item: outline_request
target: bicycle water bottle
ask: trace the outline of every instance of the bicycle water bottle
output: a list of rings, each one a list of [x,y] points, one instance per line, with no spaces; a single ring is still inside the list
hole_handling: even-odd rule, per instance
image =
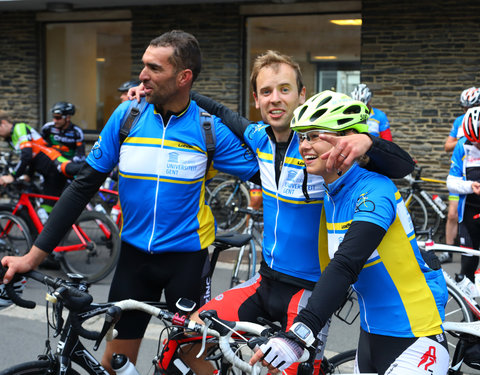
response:
[[[437,205],[440,209],[441,210],[443,211],[447,209],[447,206],[443,201],[441,197],[435,194],[436,195],[432,195],[432,198],[433,200]]]
[[[113,370],[119,375],[139,375],[137,370],[132,362],[129,361],[128,357],[122,354],[118,354],[114,353],[112,357],[111,364]]]
[[[45,224],[48,219],[48,214],[44,208],[42,207],[41,207],[37,209],[37,214],[42,224]]]
[[[114,205],[111,210],[110,215],[112,219],[116,224],[117,222],[119,214],[120,216],[121,210],[120,205],[118,203]]]

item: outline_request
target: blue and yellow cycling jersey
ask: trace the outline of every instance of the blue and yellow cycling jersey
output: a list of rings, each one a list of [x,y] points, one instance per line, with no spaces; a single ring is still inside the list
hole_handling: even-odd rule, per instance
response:
[[[471,143],[466,137],[462,137],[458,141],[454,149],[451,160],[451,165],[448,177],[447,178],[447,186],[450,192],[455,194],[459,194],[458,215],[458,222],[461,223],[463,219],[467,195],[473,194],[473,190],[471,186],[471,182],[467,177],[467,171],[479,170],[480,166],[480,150]]]
[[[390,129],[389,121],[385,113],[377,108],[372,107],[371,110],[369,119],[367,120],[368,130],[369,133],[375,136],[380,137],[381,133]]]
[[[302,185],[304,177],[304,163],[298,149],[298,138],[296,134],[292,134],[292,138],[287,148],[277,186],[275,175],[275,141],[271,139],[267,131],[271,127],[263,123],[252,123],[246,129],[244,135],[245,141],[256,154],[260,170],[262,183],[264,223],[263,256],[266,263],[270,268],[281,273],[314,282],[318,280],[320,273],[318,257],[318,238],[320,222],[320,212],[322,207],[324,193],[323,178],[319,176],[308,175],[307,191],[312,201],[308,204],[302,190]]]
[[[462,122],[465,115],[466,114],[462,114],[455,119],[449,134],[451,137],[459,139],[464,135],[463,130]]]
[[[372,223],[384,229],[386,233],[379,245],[371,254],[361,271],[353,287],[357,293],[360,308],[361,326],[366,332],[397,337],[420,337],[442,333],[441,323],[444,317],[444,308],[448,294],[442,271],[430,269],[423,259],[416,242],[413,225],[404,203],[393,182],[384,176],[367,171],[354,164],[349,171],[329,185],[324,204],[328,241],[328,255],[320,245],[320,259],[323,269],[334,256],[352,222],[356,221]],[[349,246],[363,246],[360,242]]]
[[[213,242],[215,235],[214,219],[210,209],[205,203],[205,172],[207,161],[206,144],[201,126],[199,107],[192,100],[186,110],[178,116],[172,115],[165,125],[161,115],[155,112],[153,105],[149,104],[121,146],[119,140],[119,130],[130,103],[122,103],[115,111],[107,123],[87,158],[87,163],[99,172],[109,172],[119,163],[119,194],[124,220],[121,235],[123,240],[145,251],[154,253],[173,251],[177,252],[196,251],[207,247]],[[238,176],[243,180],[250,178],[259,170],[254,157],[225,126],[220,126],[220,119],[212,115],[214,123],[213,129],[216,145],[213,163],[215,169]]]

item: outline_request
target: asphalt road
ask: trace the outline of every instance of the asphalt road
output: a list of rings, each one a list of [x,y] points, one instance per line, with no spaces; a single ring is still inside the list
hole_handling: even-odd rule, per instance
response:
[[[46,290],[44,286],[34,281],[30,281],[24,293],[24,297],[37,302],[37,307],[31,311],[14,306],[0,311],[1,338],[0,343],[0,369],[4,369],[15,364],[36,359],[36,355],[44,353],[46,334],[47,330],[44,299]],[[334,317],[327,342],[327,355],[355,348],[358,337],[358,317],[352,325],[348,325]],[[152,373],[151,362],[156,352],[161,325],[152,320],[147,331],[146,337],[143,341],[137,366],[140,374]],[[227,263],[220,262],[215,272],[212,289],[215,296],[228,286],[231,266]],[[106,300],[111,277],[110,277],[94,285],[89,289],[95,301],[101,302]],[[452,274],[460,268],[457,260],[453,263],[446,265],[446,270]],[[97,359],[102,357],[104,343],[97,352],[91,352]],[[93,327],[99,330],[103,321],[100,317],[97,322],[93,322]],[[49,274],[62,276],[61,271],[44,271]],[[86,347],[91,349],[94,343],[83,340]],[[354,305],[351,313],[358,311],[358,307]],[[56,340],[52,339],[52,346],[56,346]]]

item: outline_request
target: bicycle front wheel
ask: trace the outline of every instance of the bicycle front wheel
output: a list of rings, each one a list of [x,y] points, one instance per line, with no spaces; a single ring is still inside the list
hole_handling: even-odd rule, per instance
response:
[[[33,375],[54,374],[56,373],[55,364],[48,360],[39,360],[37,361],[27,362],[13,366],[7,369],[0,371],[0,375]]]
[[[325,375],[334,374],[353,374],[354,370],[356,354],[356,350],[352,349],[338,354],[329,359],[325,359],[322,363],[322,368]]]
[[[0,252],[2,252],[6,255],[15,256],[21,256],[27,253],[32,246],[32,240],[26,223],[19,217],[8,212],[0,211]]]
[[[65,272],[71,272],[80,274],[84,276],[87,282],[93,283],[101,280],[111,273],[116,266],[120,253],[120,241],[118,229],[114,222],[106,215],[102,213],[94,211],[84,211],[63,239],[59,247],[62,250],[60,259],[62,267]]]
[[[212,195],[208,202],[216,221],[218,229],[222,231],[236,231],[245,225],[247,214],[241,213],[235,211],[235,207],[246,208],[250,205],[250,197],[248,189],[245,186],[240,180],[228,180],[221,183],[213,190]]]

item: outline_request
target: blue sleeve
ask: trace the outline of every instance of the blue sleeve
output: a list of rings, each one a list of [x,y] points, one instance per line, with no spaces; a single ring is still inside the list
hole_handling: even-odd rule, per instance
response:
[[[463,116],[460,116],[455,119],[453,124],[449,135],[454,138],[457,138],[458,130],[459,128],[462,124]]]
[[[215,117],[214,116],[216,141],[215,152],[213,160],[213,164],[214,168],[226,173],[235,175],[245,181],[254,175],[258,170],[258,164],[255,156],[250,149],[240,142],[240,140],[229,130],[227,126],[222,123],[219,118]]]
[[[101,132],[98,139],[92,148],[86,160],[87,163],[96,170],[100,172],[107,173],[111,171],[117,164],[119,160],[119,154],[120,146],[119,133],[121,122],[129,105],[128,100],[117,107],[117,108],[111,116]]]
[[[352,198],[355,200],[355,211],[353,221],[360,221],[372,223],[382,227],[386,232],[394,221],[396,216],[396,204],[395,193],[396,189],[391,181],[387,178],[378,174],[373,180],[369,178],[368,182],[356,197]]]
[[[456,177],[463,177],[463,169],[464,151],[464,147],[463,147],[466,140],[466,138],[462,138],[456,145],[453,152],[451,159],[451,166],[450,168],[449,175]]]

